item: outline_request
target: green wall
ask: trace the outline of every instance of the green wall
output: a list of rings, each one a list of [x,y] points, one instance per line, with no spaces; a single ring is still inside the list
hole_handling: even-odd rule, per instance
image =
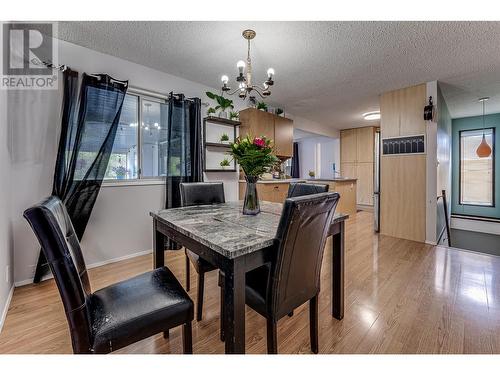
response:
[[[478,116],[454,119],[452,121],[452,206],[451,204],[452,213],[457,214],[496,218],[500,218],[500,146],[500,113],[485,115],[485,128],[495,128],[495,153],[494,157],[495,175],[494,207],[487,207],[464,205],[459,205],[459,132],[464,130],[482,129],[482,116]]]

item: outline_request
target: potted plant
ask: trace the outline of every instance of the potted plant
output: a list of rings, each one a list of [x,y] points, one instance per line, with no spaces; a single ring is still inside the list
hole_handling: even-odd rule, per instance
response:
[[[313,179],[315,178],[315,171],[311,170],[310,170],[308,174],[309,174],[310,178]]]
[[[270,168],[277,163],[279,163],[279,159],[274,154],[271,140],[264,137],[258,137],[252,138],[248,135],[242,139],[238,137],[234,143],[230,143],[230,150],[229,154],[236,160],[243,170],[245,174],[245,179],[247,183],[243,208],[243,214],[248,215],[256,215],[261,211],[257,194],[256,184],[259,177]]]
[[[225,158],[220,162],[220,166],[221,166],[223,170],[228,169],[226,168],[230,167],[230,161],[226,158]]]
[[[212,107],[210,107],[207,111],[207,116],[216,116],[216,110]]]
[[[257,105],[257,109],[261,110],[262,111],[267,112],[268,108],[267,104],[264,102],[258,102]]]
[[[230,120],[234,120],[237,121],[239,117],[239,113],[238,112],[230,111],[229,116]]]
[[[220,141],[221,143],[225,144],[229,144],[229,136],[225,133],[224,132],[221,136]]]
[[[220,95],[215,94],[210,92],[206,92],[206,95],[211,99],[216,101],[218,105],[215,107],[215,111],[220,110],[219,113],[219,117],[228,119],[228,116],[227,109],[234,109],[233,101]]]
[[[127,170],[125,167],[121,166],[116,166],[118,167],[114,167],[111,169],[115,172],[117,179],[121,179],[120,180],[125,178],[127,171]]]
[[[284,117],[284,110],[280,108],[276,108],[275,113],[277,116]]]

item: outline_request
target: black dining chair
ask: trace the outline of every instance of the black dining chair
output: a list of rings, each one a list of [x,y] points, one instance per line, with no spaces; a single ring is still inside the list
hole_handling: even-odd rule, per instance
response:
[[[247,273],[246,277],[245,300],[247,305],[266,318],[267,322],[267,343],[268,353],[272,354],[277,353],[277,324],[279,320],[306,302],[309,302],[310,324],[310,335],[311,349],[313,353],[318,353],[318,297],[320,289],[320,274],[323,255],[326,240],[335,209],[339,199],[339,194],[334,192],[315,194],[289,198],[285,201],[275,239],[276,257],[272,262]],[[219,276],[219,285],[224,288],[224,278],[221,272]]]
[[[82,251],[70,218],[64,205],[58,197],[52,196],[24,211],[24,216],[31,226],[40,244],[52,272],[63,303],[69,328],[74,353],[108,353],[161,332],[168,338],[168,329],[183,325],[183,353],[192,353],[192,331],[191,324],[194,314],[193,302],[172,273],[167,267],[162,267],[92,292]]]
[[[224,187],[222,182],[196,182],[194,183],[180,183],[181,202],[181,206],[205,205],[221,203],[225,203]],[[202,320],[204,289],[204,279],[205,273],[216,269],[217,268],[207,261],[188,249],[185,249],[186,259],[186,290],[190,291],[190,261],[198,274],[197,305],[196,317],[198,322]]]
[[[290,183],[287,196],[288,198],[292,197],[301,196],[326,192],[330,189],[328,184],[306,183],[302,183]]]

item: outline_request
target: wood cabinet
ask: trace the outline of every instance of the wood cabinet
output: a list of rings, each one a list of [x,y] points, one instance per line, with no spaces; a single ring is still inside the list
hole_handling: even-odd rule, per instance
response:
[[[257,192],[259,200],[279,203],[283,203],[286,198],[288,193],[289,183],[257,183]],[[244,182],[239,182],[239,199],[243,200],[245,195],[246,183]]]
[[[248,108],[239,112],[239,116],[241,124],[239,132],[240,132],[240,136],[245,136],[248,134],[253,137],[256,136],[264,136],[267,138],[274,140],[276,155],[282,158],[290,158],[293,154],[293,121],[289,119],[282,117],[253,108]]]
[[[380,234],[422,242],[426,241],[426,191],[427,187],[426,174],[426,154],[408,154],[406,155],[381,155],[380,206]],[[426,133],[426,123],[423,119],[422,112],[427,100],[426,83],[382,94],[380,98],[381,120],[381,139],[402,136],[420,135]]]
[[[375,135],[376,127],[365,127],[342,130],[340,136],[341,162],[341,175],[345,177],[357,178],[357,196],[356,201],[358,205],[367,206],[373,206],[374,160],[374,153]]]
[[[323,181],[319,180],[317,181],[306,181],[310,183],[329,184],[329,192],[338,192],[340,196],[340,199],[336,208],[336,212],[342,213],[350,215],[354,215],[357,211],[356,197],[357,195],[357,180],[337,181]]]
[[[293,157],[293,121],[289,119],[282,117],[274,116],[274,138],[276,153],[276,155],[286,157]]]

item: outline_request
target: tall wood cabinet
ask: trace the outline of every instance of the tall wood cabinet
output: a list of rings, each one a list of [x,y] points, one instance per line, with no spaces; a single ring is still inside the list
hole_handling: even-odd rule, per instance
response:
[[[341,176],[348,177],[357,178],[357,204],[364,206],[373,206],[373,195],[374,165],[374,147],[376,127],[365,127],[359,128],[342,130],[340,134],[341,172]]]
[[[426,237],[426,154],[400,154],[398,155],[381,155],[380,233],[394,237],[424,242]],[[426,84],[421,84],[382,94],[380,98],[381,122],[381,139],[426,134],[426,123],[423,119],[423,109],[427,102],[427,93]]]
[[[292,120],[253,108],[248,108],[239,112],[239,117],[241,124],[239,130],[240,136],[245,136],[248,134],[251,136],[265,136],[266,138],[273,139],[277,156],[281,158],[290,158],[293,154],[293,122]]]

